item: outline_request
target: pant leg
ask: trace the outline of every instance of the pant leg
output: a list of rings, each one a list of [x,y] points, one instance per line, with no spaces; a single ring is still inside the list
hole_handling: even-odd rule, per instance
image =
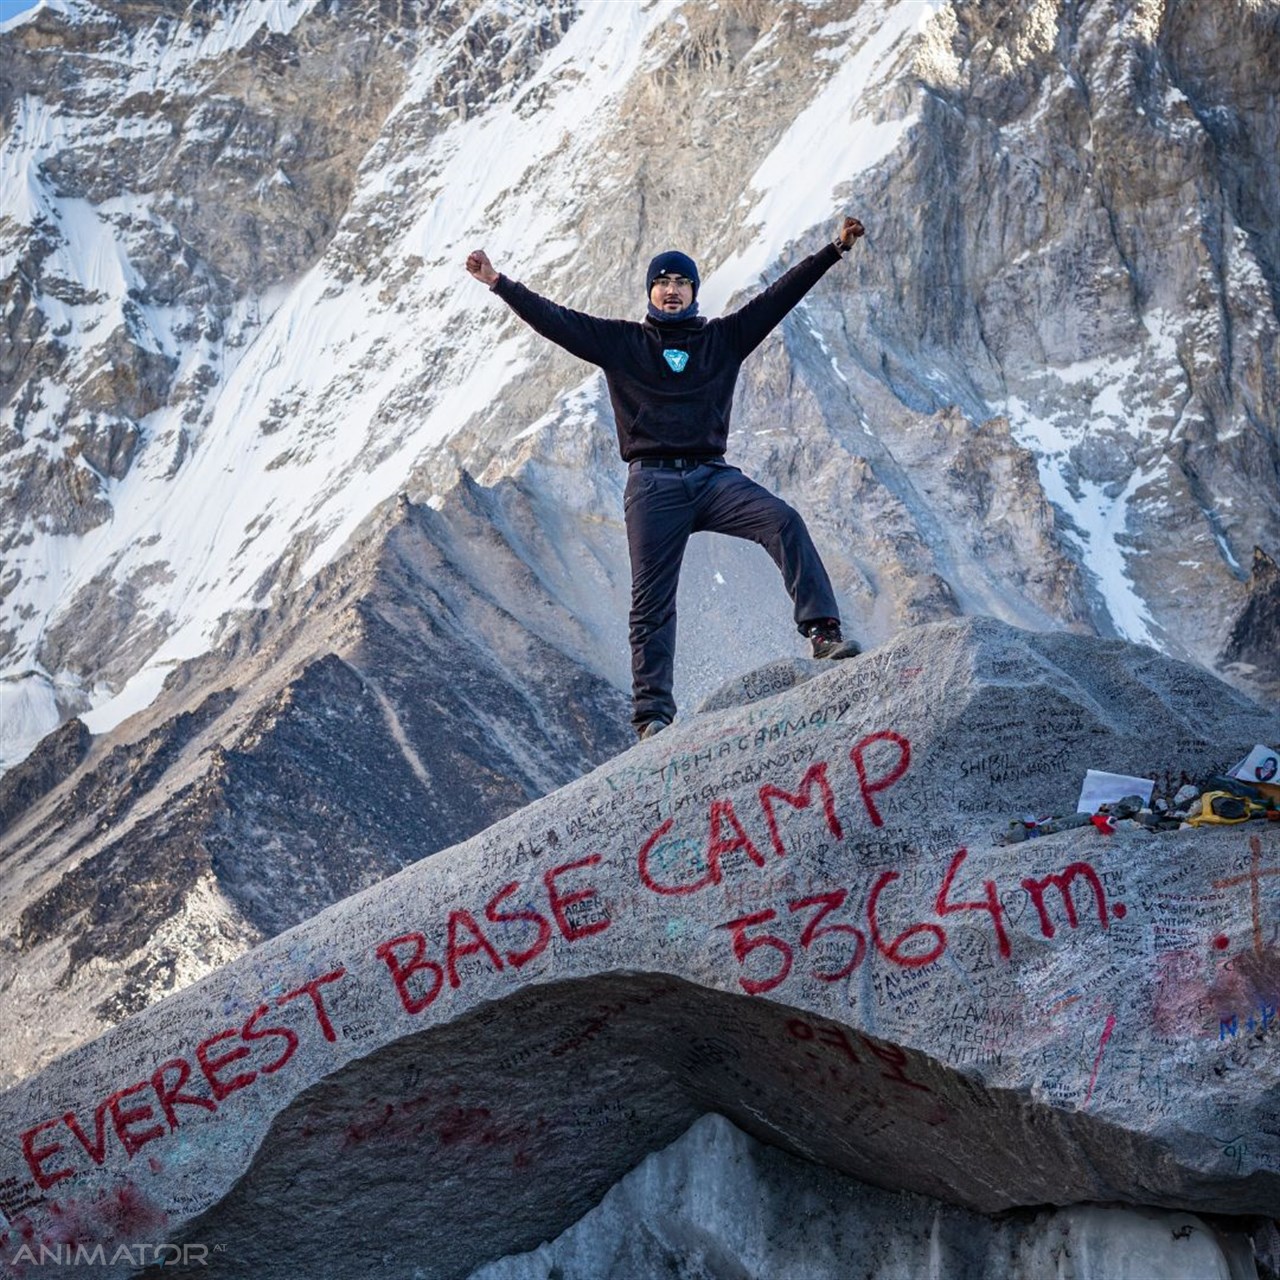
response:
[[[692,527],[694,508],[684,478],[680,472],[653,469],[632,471],[628,476],[624,506],[632,576],[632,598],[629,622],[633,681],[633,723],[638,726],[652,719],[673,720],[676,708],[673,696],[677,588],[684,550]]]
[[[793,602],[795,623],[802,632],[805,624],[824,618],[839,620],[839,611],[831,582],[802,517],[791,506],[732,466],[713,467],[700,496],[693,531],[707,530],[751,540],[763,546],[781,572],[787,590]]]

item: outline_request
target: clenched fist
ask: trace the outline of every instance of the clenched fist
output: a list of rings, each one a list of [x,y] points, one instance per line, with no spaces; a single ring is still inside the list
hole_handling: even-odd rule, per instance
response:
[[[837,230],[834,242],[843,253],[852,246],[852,242],[866,233],[863,224],[856,218],[845,215]]]
[[[466,260],[466,269],[471,276],[490,288],[498,278],[498,274],[494,269],[486,253],[482,250],[475,250],[470,253]]]

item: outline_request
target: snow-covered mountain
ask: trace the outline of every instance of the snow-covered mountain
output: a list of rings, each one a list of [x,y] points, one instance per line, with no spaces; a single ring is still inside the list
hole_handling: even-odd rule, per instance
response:
[[[600,375],[539,339],[463,272],[465,253],[483,245],[499,269],[564,303],[602,314],[639,317],[650,254],[674,244],[701,263],[704,313],[733,306],[824,240],[847,210],[869,233],[751,359],[740,383],[731,456],[802,510],[832,570],[850,634],[871,645],[911,622],[984,612],[1023,626],[1113,633],[1197,662],[1272,700],[1280,693],[1280,213],[1280,8],[1271,0],[1038,0],[1031,4],[899,0],[134,0],[48,0],[0,27],[0,726],[4,943],[58,987],[70,1028],[110,967],[108,1021],[388,869],[369,830],[408,820],[426,854],[573,776],[628,741],[622,474]],[[707,538],[690,546],[676,693],[686,708],[728,676],[799,645],[774,568],[756,547]],[[102,883],[156,887],[146,912],[100,891]]]
[[[897,619],[961,609],[1116,633],[1218,665],[1245,600],[1254,546],[1280,548],[1277,364],[1277,8],[1271,3],[1078,4],[547,2],[349,4],[299,0],[191,4],[49,0],[5,25],[0,233],[3,286],[3,758],[11,765],[70,713],[102,732],[150,701],[175,663],[208,650],[241,612],[276,604],[330,562],[370,510],[398,493],[437,502],[462,465],[489,483],[542,457],[541,437],[608,432],[595,375],[530,336],[461,272],[464,252],[481,243],[507,272],[569,303],[625,316],[640,311],[642,264],[656,248],[679,243],[703,263],[705,312],[724,308],[820,240],[840,209],[857,211],[871,232],[849,269],[820,288],[752,368],[738,413],[737,457],[792,492],[845,548],[840,583],[855,634],[875,640]],[[574,604],[613,643],[619,592]],[[587,518],[617,519],[611,500],[587,480],[568,500]]]

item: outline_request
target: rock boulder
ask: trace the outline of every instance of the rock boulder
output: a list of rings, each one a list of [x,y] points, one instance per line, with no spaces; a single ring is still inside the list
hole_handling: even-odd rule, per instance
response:
[[[1280,824],[1154,831],[1123,823],[1113,836],[1086,827],[1011,846],[990,839],[1011,816],[1071,811],[1086,768],[1151,777],[1164,792],[1232,765],[1256,742],[1280,742],[1280,718],[1197,669],[1122,642],[1022,632],[984,618],[921,626],[852,661],[777,663],[722,690],[704,710],[478,835],[326,910],[56,1062],[0,1099],[0,1274],[20,1275],[38,1251],[100,1245],[121,1274],[184,1254],[193,1273],[235,1276],[458,1275],[551,1237],[581,1216],[625,1171],[713,1111],[762,1141],[879,1187],[924,1194],[974,1212],[1106,1202],[1215,1214],[1271,1215],[1280,1199],[1280,951],[1273,942],[1280,894]]]

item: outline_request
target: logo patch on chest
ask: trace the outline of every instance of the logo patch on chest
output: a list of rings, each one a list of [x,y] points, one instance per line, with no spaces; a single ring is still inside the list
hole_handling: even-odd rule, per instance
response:
[[[689,355],[687,351],[675,349],[664,349],[662,355],[673,372],[679,373],[683,372],[688,362]]]

